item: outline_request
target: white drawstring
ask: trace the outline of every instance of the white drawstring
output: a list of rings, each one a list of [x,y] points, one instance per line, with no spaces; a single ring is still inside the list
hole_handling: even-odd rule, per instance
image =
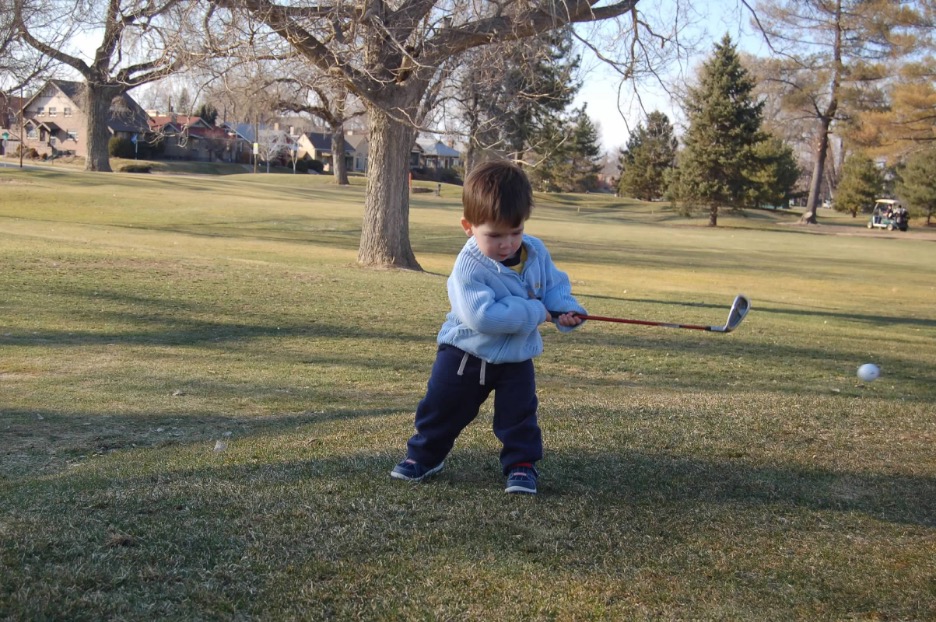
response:
[[[465,368],[467,364],[469,357],[469,353],[465,352],[461,360],[457,373],[458,376],[463,376]],[[486,379],[486,361],[483,359],[481,359],[480,382],[481,386],[485,385]]]

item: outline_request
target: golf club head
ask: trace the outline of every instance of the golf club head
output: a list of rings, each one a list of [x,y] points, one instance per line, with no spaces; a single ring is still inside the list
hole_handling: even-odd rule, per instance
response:
[[[744,294],[736,296],[730,309],[728,319],[724,327],[723,332],[731,332],[742,322],[750,309],[750,301]]]

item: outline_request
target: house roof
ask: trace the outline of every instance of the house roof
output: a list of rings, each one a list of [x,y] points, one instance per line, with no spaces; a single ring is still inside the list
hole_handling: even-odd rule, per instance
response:
[[[223,139],[227,137],[227,131],[220,127],[197,126],[189,128],[189,135],[210,139]]]
[[[353,134],[345,136],[345,142],[347,143],[356,150],[360,150],[362,144],[364,144],[368,141],[368,137],[363,134]]]
[[[328,152],[330,153],[332,149],[332,134],[313,132],[307,132],[303,134],[317,151]],[[345,153],[353,152],[354,148],[347,142],[349,141],[343,139],[344,148],[343,148]]]
[[[462,155],[456,150],[446,145],[440,141],[435,140],[417,139],[416,143],[422,150],[423,154],[427,156],[448,157],[458,158]]]
[[[148,117],[144,110],[127,93],[123,93],[111,104],[107,125],[113,132],[142,133],[149,130]],[[82,82],[54,79],[45,83],[56,88],[80,110],[84,109],[81,98],[86,85]],[[45,91],[45,85],[35,95],[26,102],[25,106]]]
[[[224,123],[223,127],[234,133],[246,141],[253,143],[256,142],[255,135],[254,125],[247,123]]]
[[[169,126],[180,130],[182,129],[199,127],[206,128],[211,127],[201,117],[190,115],[184,115],[170,114],[168,115],[153,115],[148,117],[148,122],[151,129],[160,129]]]

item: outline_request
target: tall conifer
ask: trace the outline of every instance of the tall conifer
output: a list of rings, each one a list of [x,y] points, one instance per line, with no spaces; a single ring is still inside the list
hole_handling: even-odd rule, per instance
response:
[[[753,99],[754,80],[742,65],[734,43],[727,34],[716,46],[712,57],[702,65],[699,85],[690,89],[684,106],[689,126],[684,138],[684,148],[679,158],[679,171],[671,188],[671,195],[686,212],[699,208],[708,209],[710,226],[717,226],[718,211],[721,206],[741,207],[752,191],[751,171],[757,167],[754,146],[767,138],[761,129],[763,104]]]

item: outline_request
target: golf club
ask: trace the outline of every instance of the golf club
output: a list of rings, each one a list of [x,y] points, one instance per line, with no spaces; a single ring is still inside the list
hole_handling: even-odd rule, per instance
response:
[[[730,333],[738,327],[750,309],[750,301],[745,295],[738,295],[734,300],[729,312],[728,319],[724,326],[712,326],[685,324],[607,317],[575,313],[576,316],[584,320],[590,320],[673,328],[677,328],[708,331],[723,333]],[[562,316],[562,312],[548,311],[552,317]]]

